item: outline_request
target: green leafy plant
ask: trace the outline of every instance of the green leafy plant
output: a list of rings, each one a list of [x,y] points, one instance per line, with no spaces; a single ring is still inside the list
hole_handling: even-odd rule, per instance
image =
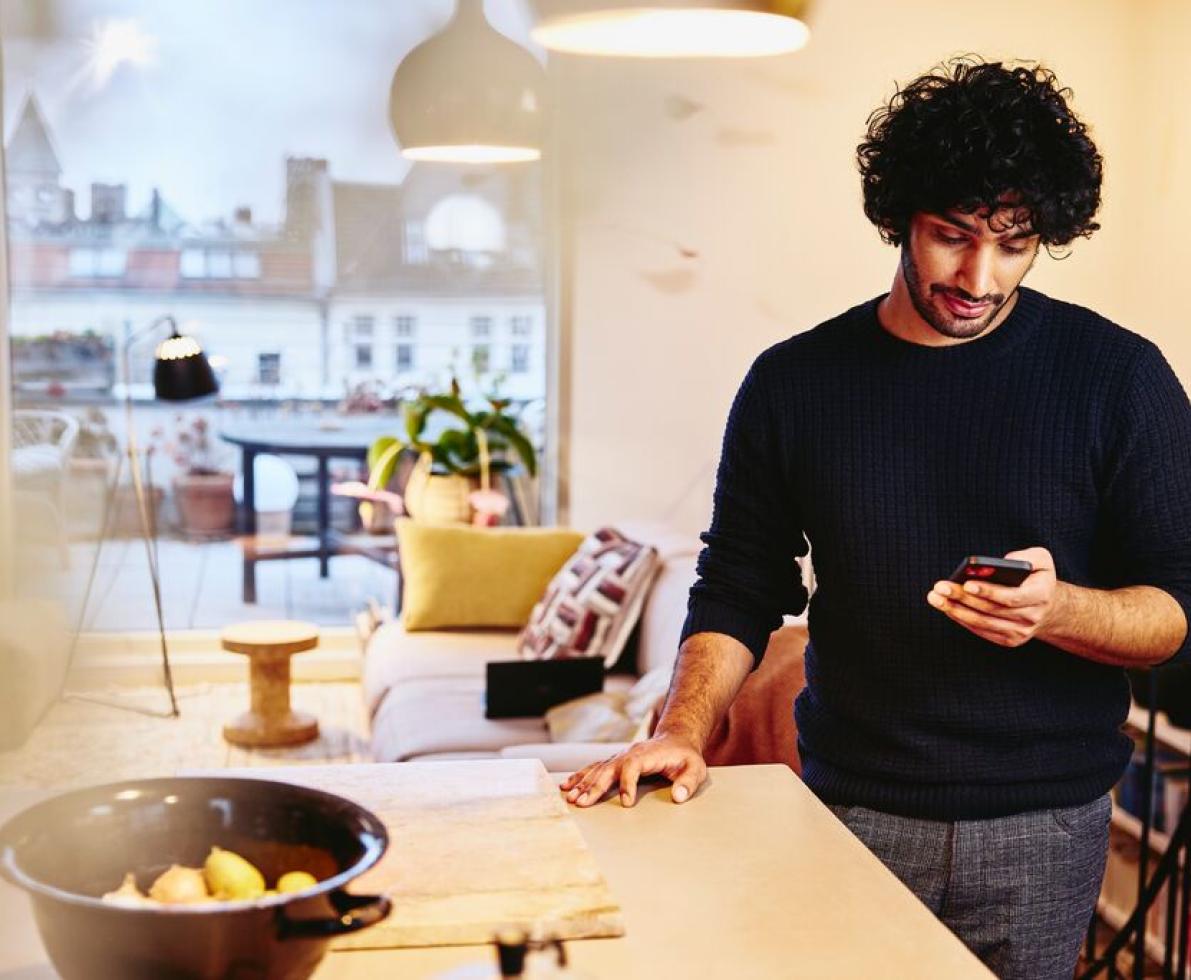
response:
[[[510,399],[491,396],[487,398],[488,408],[470,412],[462,399],[457,381],[452,379],[449,392],[441,394],[423,392],[404,405],[405,437],[385,436],[374,441],[368,453],[369,487],[374,490],[384,488],[392,477],[402,451],[408,449],[420,454],[430,454],[433,473],[478,477],[481,472],[480,439],[486,439],[491,474],[511,469],[518,459],[531,476],[536,474],[536,452],[514,417],[509,413]],[[434,441],[424,438],[428,421],[435,412],[445,413],[458,423],[443,429]]]

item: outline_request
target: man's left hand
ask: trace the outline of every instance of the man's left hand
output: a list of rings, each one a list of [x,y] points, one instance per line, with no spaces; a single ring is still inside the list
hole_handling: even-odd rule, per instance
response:
[[[970,580],[962,584],[949,581],[937,581],[927,596],[928,603],[962,626],[989,642],[1008,647],[1019,647],[1040,633],[1055,614],[1059,589],[1052,556],[1044,547],[1035,547],[1007,553],[1004,558],[1027,560],[1034,569],[1020,586],[1012,587]]]

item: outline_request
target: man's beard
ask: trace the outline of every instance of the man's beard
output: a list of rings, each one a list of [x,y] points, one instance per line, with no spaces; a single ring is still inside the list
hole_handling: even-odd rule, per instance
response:
[[[928,289],[923,287],[917,266],[907,244],[901,247],[901,264],[910,299],[917,313],[930,327],[943,336],[954,339],[971,339],[984,333],[1009,299],[1004,294],[992,294],[982,297],[974,297],[959,288],[932,285]],[[956,316],[937,306],[932,300],[932,295],[939,293],[947,293],[969,303],[990,303],[986,315],[971,319]]]

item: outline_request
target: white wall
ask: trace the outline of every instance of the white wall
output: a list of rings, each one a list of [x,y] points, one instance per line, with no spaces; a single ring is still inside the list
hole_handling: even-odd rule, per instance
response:
[[[1138,239],[1124,186],[1136,164],[1128,143],[1139,127],[1130,91],[1141,84],[1135,10],[1149,5],[1099,0],[958,4],[944,0],[819,0],[814,9],[811,45],[801,53],[757,61],[651,62],[564,58],[551,61],[561,105],[562,176],[571,266],[569,318],[574,359],[569,389],[569,521],[580,528],[628,517],[667,520],[694,534],[706,526],[726,411],[748,363],[765,347],[889,288],[897,255],[864,219],[853,155],[869,112],[904,82],[951,54],[975,51],[987,57],[1041,60],[1075,91],[1075,107],[1090,123],[1108,163],[1101,232],[1061,263],[1042,256],[1029,284],[1087,305],[1157,338],[1153,324],[1130,315],[1138,305],[1125,268]]]
[[[1126,302],[1127,324],[1155,340],[1162,348],[1186,387],[1191,387],[1191,310],[1187,303],[1187,286],[1191,264],[1191,236],[1187,233],[1191,214],[1191,118],[1187,110],[1187,97],[1191,89],[1191,5],[1184,0],[1148,0],[1136,5],[1141,12],[1133,45],[1135,73],[1130,117],[1134,127],[1125,162],[1129,179],[1124,181],[1125,205],[1121,218],[1128,244]]]

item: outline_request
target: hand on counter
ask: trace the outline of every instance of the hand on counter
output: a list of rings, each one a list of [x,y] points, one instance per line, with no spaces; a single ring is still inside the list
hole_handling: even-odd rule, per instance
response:
[[[568,802],[585,807],[597,803],[614,784],[618,784],[622,806],[631,806],[635,803],[638,780],[643,776],[660,775],[671,780],[673,802],[681,803],[692,797],[707,777],[707,767],[700,752],[693,742],[678,735],[667,734],[634,744],[624,751],[601,762],[594,763],[570,775],[560,786]]]

